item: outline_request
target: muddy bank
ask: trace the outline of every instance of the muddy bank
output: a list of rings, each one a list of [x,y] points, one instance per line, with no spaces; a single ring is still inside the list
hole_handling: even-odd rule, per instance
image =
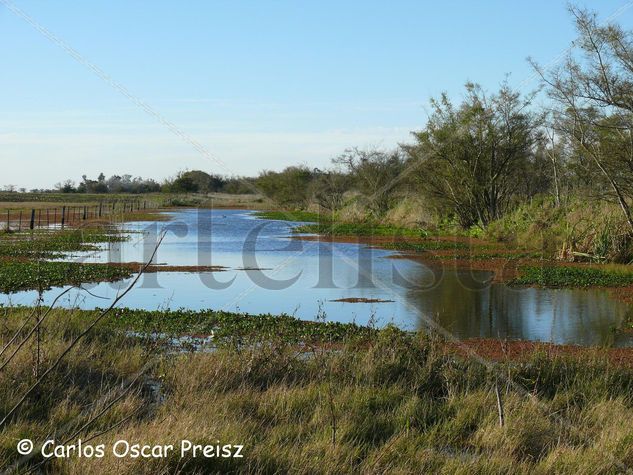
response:
[[[527,360],[535,354],[539,353],[550,359],[557,357],[566,356],[577,358],[599,359],[605,359],[614,364],[629,367],[633,366],[633,348],[614,348],[586,347],[574,345],[560,345],[548,343],[512,340],[484,339],[467,339],[457,342],[446,343],[446,350],[468,357],[477,356],[484,359],[498,362],[509,361],[519,362]]]
[[[211,272],[220,272],[229,270],[228,267],[218,265],[216,266],[208,266],[166,265],[159,264],[148,266],[143,273],[174,272],[194,273]],[[137,272],[146,265],[140,262],[128,262],[122,263],[110,262],[103,265],[128,269],[132,272]]]
[[[292,237],[299,240],[360,244],[365,245],[378,249],[395,251],[389,258],[414,260],[432,268],[442,268],[446,270],[474,270],[489,271],[494,273],[493,282],[498,283],[508,282],[517,277],[519,267],[527,265],[543,265],[543,260],[517,258],[525,251],[509,249],[502,244],[486,242],[480,239],[454,236],[441,236],[433,239],[392,236],[347,236],[297,235]],[[456,244],[459,248],[451,249],[411,251],[395,249],[393,244],[414,245],[436,245],[437,243]],[[496,252],[505,254],[509,257],[476,257],[484,253]],[[470,254],[474,258],[464,258],[463,254]]]

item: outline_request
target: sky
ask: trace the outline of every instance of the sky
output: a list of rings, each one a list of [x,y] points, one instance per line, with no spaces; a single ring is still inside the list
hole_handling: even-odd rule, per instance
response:
[[[388,148],[410,140],[410,131],[424,128],[430,98],[446,92],[457,101],[464,95],[464,82],[473,80],[492,92],[509,73],[509,84],[527,92],[540,84],[526,60],[529,55],[544,66],[556,60],[570,45],[576,35],[564,1],[440,1],[307,1],[104,1],[100,2],[0,0],[0,184],[28,188],[48,188],[65,179],[81,180],[81,176],[128,174],[162,180],[182,170],[195,169],[226,175],[253,175],[265,169],[274,170],[301,163],[322,168],[345,149],[353,146]],[[633,30],[633,0],[586,1],[577,4],[596,11],[602,21],[611,17],[626,29]]]

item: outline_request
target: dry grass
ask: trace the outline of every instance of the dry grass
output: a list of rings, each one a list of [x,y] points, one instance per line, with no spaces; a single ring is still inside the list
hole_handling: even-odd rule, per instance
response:
[[[620,473],[633,463],[633,370],[609,365],[597,352],[590,357],[546,357],[536,354],[526,362],[498,364],[498,370],[530,391],[527,395],[513,386],[502,385],[506,424],[499,427],[492,373],[479,363],[448,354],[442,342],[388,328],[363,344],[347,344],[332,352],[317,350],[309,357],[299,355],[294,346],[268,338],[254,348],[224,347],[212,353],[175,354],[158,351],[149,341],[133,340],[111,330],[111,326],[100,326],[66,361],[39,392],[0,433],[0,458],[6,468],[16,461],[15,443],[26,436],[41,441],[53,434],[61,441],[97,413],[151,361],[131,391],[79,436],[85,440],[122,421],[114,430],[98,435],[94,442],[108,446],[121,439],[148,444],[178,444],[183,438],[198,443],[244,444],[244,459],[180,457],[176,452],[163,459],[74,458],[50,461],[44,466],[54,473],[305,473]],[[85,314],[56,310],[43,333],[42,367],[46,367],[85,323]],[[0,372],[0,410],[4,414],[33,379],[33,346]],[[25,309],[6,310],[0,326],[3,344],[31,310]],[[148,387],[158,380],[163,401]],[[28,462],[34,465],[42,460],[36,457]]]

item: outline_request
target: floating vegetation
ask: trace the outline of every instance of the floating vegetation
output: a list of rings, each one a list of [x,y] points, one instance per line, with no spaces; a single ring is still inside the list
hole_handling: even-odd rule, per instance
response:
[[[319,223],[302,225],[295,228],[293,232],[300,233],[305,233],[320,234],[328,236],[347,236],[351,235],[358,236],[378,236],[401,237],[428,237],[428,232],[422,229],[407,228],[395,226],[372,223],[326,223],[323,222]]]
[[[0,240],[0,257],[51,258],[61,258],[65,253],[98,250],[97,244],[119,242],[126,240],[125,236],[115,230],[90,229],[73,229],[52,232],[46,231],[39,231],[31,233],[20,233],[4,235]]]
[[[110,324],[117,328],[144,333],[162,333],[180,335],[200,334],[205,335],[214,334],[215,342],[230,342],[258,338],[281,339],[287,342],[332,341],[340,341],[354,337],[362,338],[372,335],[376,330],[371,328],[349,323],[305,321],[286,314],[277,315],[267,314],[256,315],[215,310],[194,311],[185,309],[164,311],[149,311],[123,308],[116,311],[116,316],[110,320]]]
[[[622,286],[633,285],[633,272],[614,270],[609,270],[589,267],[569,266],[527,266],[520,269],[520,276],[512,281],[511,284],[518,285],[536,285],[546,287],[618,287]]]
[[[3,262],[0,268],[0,292],[7,293],[24,290],[48,289],[52,287],[62,286],[71,284],[76,285],[86,282],[115,281],[130,277],[132,273],[129,268],[122,266],[115,266],[104,264],[92,264],[69,262],[33,261]]]
[[[429,241],[413,242],[399,242],[381,243],[380,247],[384,249],[401,251],[422,252],[432,250],[441,250],[464,249],[468,249],[468,244],[463,242],[443,240],[427,240]]]
[[[91,228],[51,231],[40,231],[6,234],[0,236],[0,258],[2,262],[0,269],[0,291],[6,293],[24,290],[44,289],[71,284],[75,285],[85,282],[114,281],[129,277],[133,272],[129,267],[72,262],[50,261],[66,257],[68,253],[94,251],[100,248],[100,244],[125,241],[126,237],[115,229]]]

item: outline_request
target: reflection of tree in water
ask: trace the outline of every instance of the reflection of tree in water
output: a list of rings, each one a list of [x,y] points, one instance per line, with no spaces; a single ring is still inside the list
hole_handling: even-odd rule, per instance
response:
[[[422,315],[432,318],[445,329],[460,338],[472,338],[483,337],[536,340],[590,345],[611,344],[614,340],[613,328],[618,328],[632,310],[626,305],[614,300],[604,291],[592,290],[514,288],[501,284],[488,284],[490,274],[478,271],[462,272],[447,271],[435,286],[426,289],[411,288],[405,293],[407,300],[420,311],[419,327],[429,328]],[[423,268],[407,278],[429,279],[428,273]],[[616,341],[621,344],[624,339],[620,338]]]

